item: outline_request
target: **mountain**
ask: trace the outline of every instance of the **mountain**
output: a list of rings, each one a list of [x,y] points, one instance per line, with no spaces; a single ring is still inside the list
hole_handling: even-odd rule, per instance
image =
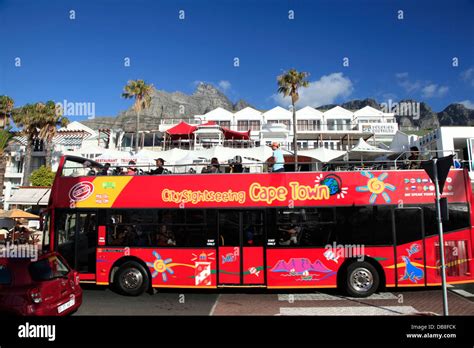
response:
[[[140,117],[140,128],[143,130],[156,130],[163,119],[178,118],[187,119],[191,119],[196,115],[202,115],[218,107],[234,112],[251,105],[244,100],[240,100],[235,104],[224,94],[211,84],[205,83],[199,83],[191,96],[180,92],[167,93],[166,91],[153,89],[151,97],[151,103],[150,107],[142,111]],[[105,118],[100,117],[93,120],[89,120],[82,122],[86,125],[94,129],[102,127],[105,125],[115,128],[121,128],[126,131],[134,131],[136,126],[136,113],[131,108],[122,112],[113,120],[109,117]]]
[[[301,274],[306,271],[310,271],[322,273],[328,273],[333,271],[329,269],[319,260],[317,260],[312,264],[309,259],[305,258],[292,258],[287,262],[281,260],[270,270],[273,272],[288,272],[292,271],[297,274]]]
[[[466,108],[464,105],[455,103],[456,104],[451,104],[438,114],[438,118],[441,125],[446,126],[457,125],[461,125],[474,126],[474,110]]]

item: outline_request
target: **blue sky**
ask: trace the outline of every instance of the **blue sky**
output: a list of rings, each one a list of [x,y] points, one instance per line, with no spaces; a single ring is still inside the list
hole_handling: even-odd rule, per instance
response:
[[[461,101],[474,108],[474,0],[443,1],[407,0],[329,0],[325,1],[307,0],[270,1],[266,0],[175,0],[171,1],[151,0],[120,1],[116,0],[0,0],[0,35],[4,39],[0,49],[0,93],[12,96],[17,105],[46,100],[81,102],[94,102],[96,116],[112,116],[129,107],[131,102],[121,98],[121,92],[127,80],[141,78],[161,89],[192,93],[198,80],[217,84],[234,101],[242,98],[258,108],[267,109],[287,102],[275,95],[277,74],[292,67],[309,72],[311,84],[301,95],[300,106],[333,103],[368,97],[383,102],[408,98],[426,101],[437,112],[451,103]],[[131,67],[124,67],[125,57],[130,57]],[[185,20],[178,19],[180,9],[185,11]],[[239,57],[240,67],[234,67],[234,57]],[[288,10],[294,10],[294,20],[288,18]],[[458,67],[453,67],[453,57],[458,57]],[[75,20],[70,19],[70,9],[75,11]],[[349,58],[349,66],[343,66],[344,57]],[[17,57],[21,59],[21,67],[15,67]],[[399,10],[403,11],[403,20],[398,19]]]

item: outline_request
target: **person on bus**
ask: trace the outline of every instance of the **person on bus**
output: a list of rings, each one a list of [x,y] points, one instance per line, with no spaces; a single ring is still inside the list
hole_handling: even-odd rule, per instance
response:
[[[235,156],[234,159],[233,163],[230,166],[230,173],[242,173],[243,171],[242,161],[242,157],[240,156]]]
[[[220,166],[220,164],[217,158],[215,157],[211,159],[210,169],[210,173],[221,173]]]
[[[136,246],[136,245],[138,241],[138,236],[136,231],[134,227],[129,225],[130,226],[126,226],[125,231],[125,244],[129,246]]]
[[[284,172],[284,158],[283,153],[280,148],[280,146],[278,142],[273,142],[271,146],[273,151],[273,159],[272,172]]]
[[[157,168],[149,172],[150,175],[154,175],[163,174],[164,170],[165,170],[164,166],[165,160],[162,158],[158,158],[156,159],[155,160],[156,166]]]
[[[95,169],[93,167],[91,162],[89,161],[85,161],[83,164],[84,170],[85,168],[86,176],[95,176],[97,173]]]
[[[109,174],[110,167],[110,163],[105,163],[101,170],[99,171],[98,175],[103,176],[108,176]]]
[[[118,231],[116,235],[112,240],[110,243],[110,245],[120,246],[124,246],[125,244],[126,234],[125,230],[120,230],[122,231]]]
[[[135,161],[129,161],[128,165],[129,165],[127,169],[126,175],[137,175],[137,171],[138,172],[136,167],[133,167],[137,164],[136,163]]]
[[[418,147],[414,146],[410,148],[411,154],[408,158],[409,163],[408,164],[408,169],[418,169],[420,168],[419,151]]]
[[[112,175],[117,176],[123,175],[125,174],[122,167],[117,166],[114,170],[113,169]]]
[[[282,236],[279,241],[280,246],[281,245],[297,245],[298,243],[298,236],[301,229],[300,227],[295,225],[296,224],[292,224],[289,229],[280,229],[282,228],[278,229],[283,232]]]
[[[163,225],[158,235],[157,242],[158,246],[175,246],[176,242],[172,233],[172,232],[167,229],[166,225]]]

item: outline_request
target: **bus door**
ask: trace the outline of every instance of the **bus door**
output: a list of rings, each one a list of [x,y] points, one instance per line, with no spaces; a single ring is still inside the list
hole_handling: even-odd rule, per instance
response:
[[[219,210],[219,236],[218,259],[218,285],[265,285],[265,280],[264,233],[264,227],[263,212],[258,210]]]
[[[395,229],[395,237],[396,245],[395,249],[396,279],[398,286],[425,286],[427,281],[426,276],[425,249],[424,242],[424,231],[423,212],[421,207],[407,207],[405,208],[398,208],[394,210],[395,217],[394,221]]]
[[[97,229],[97,215],[95,211],[82,211],[78,212],[58,210],[56,214],[56,222],[55,226],[58,251],[74,269],[81,273],[95,273],[96,265]]]

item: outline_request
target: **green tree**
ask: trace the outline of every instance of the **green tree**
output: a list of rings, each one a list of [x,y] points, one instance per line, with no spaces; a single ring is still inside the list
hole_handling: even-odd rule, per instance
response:
[[[45,166],[41,166],[41,167],[35,170],[31,173],[30,179],[32,186],[52,186],[54,180],[55,174],[50,168]]]
[[[23,179],[23,185],[28,185],[31,173],[31,166],[32,150],[34,142],[38,137],[40,127],[39,116],[36,105],[34,104],[27,104],[21,107],[13,109],[12,114],[12,118],[16,126],[20,129],[20,133],[25,136],[27,141],[26,148],[26,152],[24,164]]]
[[[297,133],[296,112],[295,105],[299,98],[298,90],[302,87],[308,87],[309,83],[306,79],[310,74],[306,72],[299,72],[294,69],[290,69],[290,70],[277,77],[278,89],[278,93],[282,93],[284,97],[291,97],[293,115],[293,142],[295,162],[295,170],[297,167],[298,160],[297,149]]]
[[[42,103],[37,103],[37,109],[39,114],[40,122],[40,129],[38,135],[39,138],[42,139],[45,145],[45,153],[46,151],[45,162],[47,167],[51,169],[52,163],[52,159],[53,139],[57,132],[58,127],[64,127],[69,124],[69,120],[63,116],[61,108],[56,107],[56,105],[53,101],[49,101],[44,104]]]
[[[144,80],[130,80],[124,88],[124,92],[122,93],[122,97],[128,99],[135,99],[134,103],[133,108],[137,114],[136,125],[136,139],[135,151],[138,152],[139,148],[139,121],[140,113],[143,109],[148,108],[151,104],[151,94],[153,89],[153,85],[144,83]]]

